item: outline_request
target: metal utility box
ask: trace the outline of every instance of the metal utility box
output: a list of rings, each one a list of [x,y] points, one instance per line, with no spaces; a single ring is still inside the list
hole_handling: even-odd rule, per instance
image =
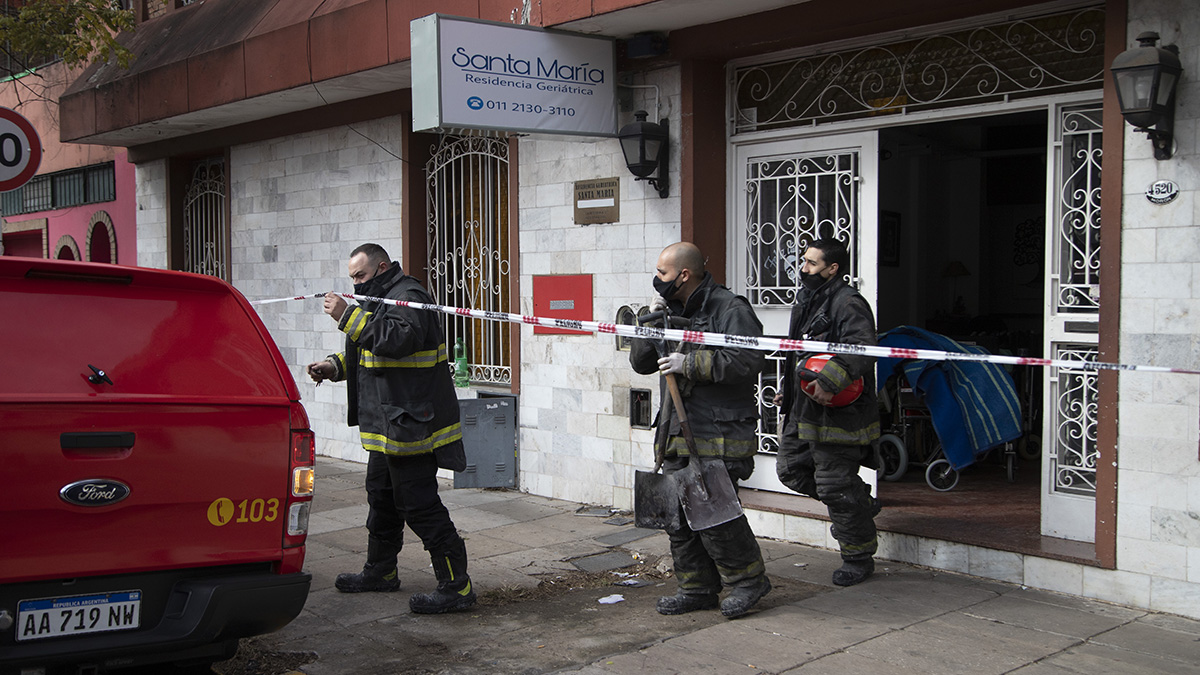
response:
[[[454,488],[516,487],[516,424],[517,410],[515,397],[495,397],[491,398],[463,399],[459,401],[461,414],[460,418],[466,462],[465,471],[454,473]]]
[[[593,294],[592,274],[581,275],[534,275],[532,283],[534,315],[543,318],[589,321],[593,320]],[[534,334],[584,334],[589,331],[534,325]]]

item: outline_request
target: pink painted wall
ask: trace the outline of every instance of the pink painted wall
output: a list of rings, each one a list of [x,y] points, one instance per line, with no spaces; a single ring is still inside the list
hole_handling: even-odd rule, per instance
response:
[[[38,133],[44,151],[37,175],[93,165],[113,160],[115,169],[116,200],[109,202],[82,205],[63,209],[3,217],[3,255],[17,255],[59,257],[59,243],[63,236],[70,236],[78,248],[81,260],[89,260],[88,243],[89,224],[98,210],[106,212],[111,220],[116,241],[116,256],[112,263],[136,265],[136,210],[134,165],[128,162],[126,149],[60,142],[58,97],[80,71],[70,72],[60,64],[53,64],[30,76],[0,83],[0,106],[13,109],[29,120]],[[45,232],[27,230],[31,222],[46,220]]]
[[[88,241],[89,225],[97,211],[105,211],[111,220],[116,241],[116,260],[100,261],[128,265],[136,265],[136,209],[134,165],[127,161],[125,148],[114,148],[114,163],[116,190],[116,199],[112,201],[77,206],[68,208],[10,217],[6,220],[47,218],[47,237],[50,258],[60,258],[59,242],[64,235],[72,237],[78,248],[82,260],[89,260]]]

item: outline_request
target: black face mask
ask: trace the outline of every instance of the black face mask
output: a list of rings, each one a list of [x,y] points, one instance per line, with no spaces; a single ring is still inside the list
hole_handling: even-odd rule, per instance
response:
[[[676,279],[669,281],[661,280],[656,274],[653,278],[653,285],[655,289],[664,299],[671,300],[674,295],[676,295],[680,287],[675,284],[679,277],[677,273]]]
[[[354,284],[354,295],[378,296],[377,288],[378,284],[377,282],[378,271],[376,274],[369,279],[361,283]]]
[[[800,272],[801,282],[803,285],[811,290],[817,290],[829,280],[823,277],[819,274]]]

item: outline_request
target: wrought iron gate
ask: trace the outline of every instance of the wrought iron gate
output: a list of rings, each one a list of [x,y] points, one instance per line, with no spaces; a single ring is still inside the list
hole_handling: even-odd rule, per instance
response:
[[[229,239],[226,212],[226,182],[224,158],[211,158],[195,162],[186,188],[183,215],[183,271],[209,275],[228,280]]]
[[[510,312],[509,179],[509,154],[506,139],[482,136],[461,137],[445,136],[427,164],[429,265],[430,288],[443,304],[486,311]],[[445,329],[448,346],[461,337],[465,345],[472,383],[510,384],[512,380],[510,332],[507,323],[447,315]]]

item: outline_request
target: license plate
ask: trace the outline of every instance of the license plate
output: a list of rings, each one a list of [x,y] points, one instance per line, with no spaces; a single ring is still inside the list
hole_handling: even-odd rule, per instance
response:
[[[15,636],[18,642],[63,636],[133,629],[140,625],[140,590],[109,593],[19,601]]]

